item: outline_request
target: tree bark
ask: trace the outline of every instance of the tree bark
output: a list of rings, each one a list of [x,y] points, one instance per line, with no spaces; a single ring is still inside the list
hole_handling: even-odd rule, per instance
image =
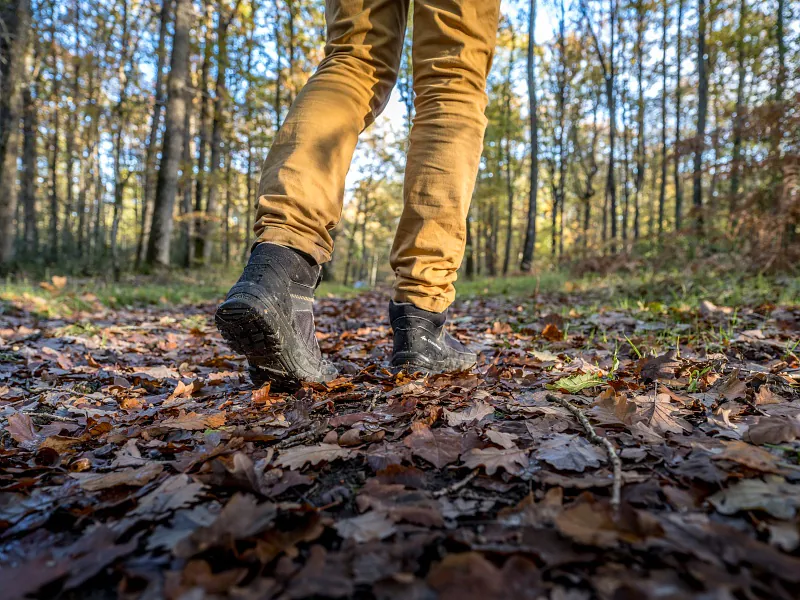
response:
[[[161,163],[158,174],[155,201],[146,259],[148,264],[167,267],[170,262],[171,238],[174,220],[174,209],[178,188],[178,171],[184,146],[184,137],[186,126],[186,83],[188,71],[189,35],[192,18],[192,0],[176,0],[175,34],[174,35],[168,82],[168,96],[165,119],[165,127]]]
[[[201,234],[203,227],[200,216],[204,208],[204,203],[206,176],[206,167],[211,126],[212,112],[211,98],[208,90],[213,52],[213,29],[211,0],[205,0],[205,35],[203,59],[201,67],[200,84],[200,112],[198,146],[197,172],[195,195],[195,202],[193,218],[193,228],[195,236],[193,242],[193,249],[189,256],[192,263],[198,258],[202,259],[204,255],[204,240]]]
[[[503,267],[502,272],[504,276],[508,274],[511,256],[513,225],[514,195],[511,144],[511,123],[512,119],[511,104],[511,98],[512,92],[511,87],[515,53],[515,36],[512,29],[510,54],[505,87],[505,104],[504,108],[505,114],[505,171],[507,206],[507,220]]]
[[[665,0],[664,5],[662,25],[662,62],[661,66],[662,74],[661,108],[661,172],[659,192],[657,233],[660,241],[663,235],[664,223],[665,204],[667,169],[667,89],[666,85],[667,81],[667,50],[668,46],[667,37],[668,15],[668,4]]]
[[[6,5],[0,12],[0,19],[5,25],[5,30],[0,37],[0,55],[5,59],[0,61],[0,269],[6,266],[14,259],[14,223],[17,206],[17,165],[21,110],[21,89],[25,77],[24,56],[27,48],[31,19],[30,0],[19,0]]]
[[[706,56],[706,9],[705,0],[698,0],[698,26],[697,49],[698,79],[698,103],[697,128],[695,142],[695,153],[693,171],[693,207],[695,214],[695,229],[698,234],[702,232],[703,226],[703,197],[702,182],[703,158],[705,146],[705,139],[708,96],[708,78]]]
[[[522,259],[520,267],[523,272],[530,272],[532,268],[536,239],[537,198],[538,192],[538,111],[535,81],[535,50],[536,0],[529,0],[528,44],[527,49],[527,72],[526,76],[529,105],[529,118],[531,153],[529,178],[530,184],[528,198],[528,210],[525,239]]]
[[[681,80],[682,64],[682,52],[683,40],[682,36],[683,14],[683,0],[678,0],[677,30],[676,53],[676,79],[675,102],[676,117],[675,120],[675,138],[673,155],[674,165],[673,173],[675,192],[675,230],[679,231],[682,226],[683,197],[681,176],[680,172],[681,152],[681,126],[682,108],[681,104],[682,96],[682,84]]]
[[[636,162],[633,235],[635,241],[640,238],[640,201],[645,179],[645,158],[646,154],[645,139],[645,106],[643,78],[644,64],[644,39],[645,25],[643,0],[636,1],[637,26],[636,55],[638,92],[637,107],[637,127]]]
[[[163,85],[163,72],[166,59],[166,41],[173,2],[178,0],[162,0],[160,16],[159,34],[156,53],[157,57],[154,102],[151,117],[150,127],[146,143],[144,174],[144,188],[140,229],[136,252],[136,263],[137,267],[145,257],[145,253],[149,251],[149,242],[151,219],[151,210],[154,200],[154,188],[153,184],[157,179],[155,172],[157,140],[161,119],[161,115],[164,104]]]
[[[21,182],[21,199],[24,211],[24,230],[23,237],[25,254],[27,258],[35,258],[39,243],[38,236],[36,199],[37,165],[37,137],[38,121],[32,84],[23,91],[23,142]]]
[[[208,198],[204,225],[201,229],[201,236],[204,241],[202,254],[197,256],[206,265],[210,263],[214,246],[213,239],[217,230],[216,222],[219,200],[220,159],[222,151],[222,138],[225,113],[227,107],[228,93],[226,85],[227,72],[229,65],[227,39],[229,25],[238,8],[239,0],[236,1],[229,15],[225,15],[225,0],[220,0],[220,7],[218,15],[217,44],[217,74],[211,144]]]
[[[737,49],[737,86],[735,112],[733,123],[733,144],[731,164],[731,170],[729,208],[732,220],[737,209],[742,152],[742,139],[744,119],[744,93],[746,73],[745,56],[745,36],[744,31],[747,7],[746,0],[740,0],[739,7],[739,19],[736,43]]]

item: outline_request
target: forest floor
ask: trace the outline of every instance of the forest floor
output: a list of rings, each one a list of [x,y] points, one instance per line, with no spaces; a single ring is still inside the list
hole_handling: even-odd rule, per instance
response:
[[[466,284],[450,318],[455,334],[480,352],[479,367],[472,373],[418,378],[385,369],[390,342],[385,293],[341,294],[329,287],[316,304],[320,343],[343,374],[327,386],[307,387],[290,396],[250,388],[243,361],[224,346],[210,318],[223,287],[160,288],[142,282],[114,289],[55,278],[42,286],[8,284],[0,293],[0,596],[11,598],[369,598],[452,599],[797,598],[800,581],[800,281],[796,278],[726,279],[708,274],[682,277],[557,280],[514,279]]]

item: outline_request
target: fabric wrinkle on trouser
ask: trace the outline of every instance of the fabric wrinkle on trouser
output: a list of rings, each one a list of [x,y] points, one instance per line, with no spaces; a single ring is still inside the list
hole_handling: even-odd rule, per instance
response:
[[[403,193],[404,206],[389,259],[395,275],[394,301],[410,302],[423,309],[440,313],[455,297],[454,282],[465,251],[467,215],[479,165],[486,125],[486,80],[492,59],[499,16],[499,0],[414,0],[412,62],[415,111],[406,165]],[[257,242],[267,241],[296,248],[320,263],[330,260],[334,245],[329,232],[341,218],[345,181],[360,132],[375,120],[387,103],[398,74],[409,9],[409,0],[326,0],[327,35],[324,59],[292,104],[262,168],[255,228]]]

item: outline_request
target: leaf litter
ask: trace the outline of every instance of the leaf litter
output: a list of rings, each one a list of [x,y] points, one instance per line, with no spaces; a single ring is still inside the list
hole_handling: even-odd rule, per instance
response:
[[[709,303],[671,312],[676,339],[665,338],[663,317],[642,306],[625,310],[583,309],[592,298],[564,294],[517,300],[489,298],[456,302],[452,323],[458,335],[482,353],[476,372],[422,378],[385,369],[391,334],[384,320],[384,296],[367,292],[353,299],[317,301],[320,344],[345,374],[326,386],[310,385],[290,395],[249,388],[242,359],[230,353],[211,325],[212,304],[156,310],[94,306],[67,319],[44,318],[22,306],[0,313],[0,581],[3,597],[329,598],[794,598],[800,581],[800,365],[791,349],[800,335],[800,307],[742,306],[730,315]],[[726,338],[709,343],[722,324],[729,328]],[[614,488],[621,487],[619,505],[612,503]]]

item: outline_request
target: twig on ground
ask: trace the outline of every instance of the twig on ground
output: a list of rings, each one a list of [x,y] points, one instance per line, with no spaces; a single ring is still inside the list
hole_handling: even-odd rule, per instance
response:
[[[613,468],[613,478],[611,504],[616,511],[619,508],[621,500],[622,470],[622,463],[614,447],[608,439],[598,435],[595,430],[582,411],[577,407],[564,398],[558,397],[552,394],[546,394],[547,400],[558,404],[569,411],[578,420],[585,430],[590,441],[605,448],[607,454]]]
[[[458,491],[470,483],[479,473],[479,469],[475,469],[463,479],[439,490],[434,491],[432,495],[436,498],[444,496],[450,493]]]
[[[316,429],[308,430],[296,435],[288,437],[271,446],[277,449],[284,449],[302,444],[309,439],[313,441],[318,435],[318,431]]]
[[[757,413],[763,416],[770,416],[770,414],[756,405],[753,401],[746,398],[744,398],[744,402],[753,410]]]
[[[33,417],[45,418],[57,421],[64,422],[77,422],[77,419],[73,418],[65,417],[49,413],[32,411],[19,411],[23,414]]]

